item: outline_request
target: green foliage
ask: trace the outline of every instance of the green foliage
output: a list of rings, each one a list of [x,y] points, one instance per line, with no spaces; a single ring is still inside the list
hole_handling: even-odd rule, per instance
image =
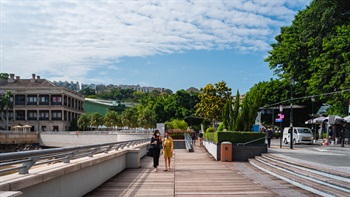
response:
[[[13,109],[13,102],[11,102],[11,97],[13,96],[12,92],[8,91],[6,91],[5,94],[1,95],[0,96],[0,111],[1,113],[4,109],[6,112],[6,129],[8,129],[9,125],[8,126],[9,120],[9,116],[8,118],[9,114],[8,111],[12,109]]]
[[[7,73],[0,73],[0,80],[5,80],[9,79],[9,74]]]
[[[104,125],[108,127],[112,127],[119,126],[123,125],[121,123],[121,119],[117,112],[113,111],[110,111],[105,115],[104,120]]]
[[[133,108],[129,108],[122,112],[121,119],[122,123],[124,126],[128,126],[130,128],[136,128],[138,125],[138,112],[137,107],[131,107]]]
[[[146,107],[138,110],[138,122],[139,126],[143,127],[144,128],[155,128],[156,126],[156,115],[154,111]]]
[[[81,131],[86,131],[87,129],[90,125],[90,115],[88,114],[83,114],[79,116],[78,123],[78,127],[79,127]]]
[[[224,130],[224,123],[220,123],[217,129],[218,132],[220,132]]]
[[[103,125],[103,117],[100,113],[96,112],[94,114],[93,112],[90,116],[90,125],[96,127],[98,129],[99,126],[102,125]]]
[[[175,119],[171,121],[165,122],[167,130],[168,129],[174,129],[187,130],[188,126],[188,124],[183,120]]]
[[[213,84],[215,85],[209,84],[208,84],[203,88],[201,88],[201,94],[200,92],[198,96],[199,98],[199,103],[195,106],[196,110],[196,115],[202,117],[209,120],[214,124],[218,121],[222,120],[222,112],[224,108],[224,106],[228,99],[230,99],[231,95],[231,88],[227,88],[226,82],[222,81],[220,82]]]
[[[265,59],[277,75],[286,81],[291,77],[297,82],[292,86],[295,93],[295,97],[345,90],[350,88],[350,78],[348,74],[350,71],[350,62],[349,64],[350,50],[349,42],[350,36],[350,1],[336,0],[332,1],[328,0],[314,0],[306,9],[299,12],[290,26],[281,28],[281,34],[275,37],[277,42],[271,45],[273,49],[269,52],[269,56]],[[343,101],[350,98],[349,92],[342,92],[341,96],[321,97],[321,102],[332,103],[333,113],[340,115],[345,115],[343,112],[345,111]]]
[[[78,129],[78,120],[75,118],[73,118],[70,123],[69,130],[70,131],[77,131]]]
[[[239,143],[244,143],[259,139],[259,138],[263,138],[265,137],[265,133],[249,132],[235,132],[229,131],[227,132],[220,132],[206,133],[204,134],[204,138],[209,141],[212,141],[219,144],[225,141],[226,141],[230,142],[234,144]],[[262,139],[252,143],[253,144],[261,144],[265,143],[265,139]]]
[[[216,132],[207,132],[203,134],[204,139],[208,141],[215,142],[215,141],[214,137]]]
[[[214,128],[212,127],[210,127],[206,129],[205,132],[206,133],[210,133],[214,132]]]

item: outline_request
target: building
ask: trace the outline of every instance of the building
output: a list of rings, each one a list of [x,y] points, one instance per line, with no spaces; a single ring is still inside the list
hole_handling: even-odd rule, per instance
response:
[[[88,114],[96,112],[100,113],[103,117],[104,116],[110,111],[115,111],[119,114],[120,114],[127,108],[129,108],[135,106],[135,104],[131,103],[123,103],[114,101],[98,99],[85,98],[84,107],[86,113]]]
[[[45,79],[40,79],[40,75],[36,77],[33,73],[31,79],[21,79],[20,76],[16,76],[14,74],[10,74],[10,79],[5,79],[0,81],[0,94],[4,94],[6,91],[10,91],[14,95],[10,98],[13,103],[13,109],[9,110],[8,117],[9,122],[7,122],[6,113],[4,110],[0,114],[0,127],[7,130],[17,125],[31,125],[31,131],[68,131],[70,124],[73,119],[78,119],[80,115],[84,113],[84,97],[78,93],[56,85]]]
[[[65,87],[65,88],[70,90],[77,91],[77,92],[80,91],[80,87],[79,82],[74,83],[73,81],[69,82],[65,81],[66,82],[58,81],[59,82],[53,81],[53,85],[54,84],[61,87]]]

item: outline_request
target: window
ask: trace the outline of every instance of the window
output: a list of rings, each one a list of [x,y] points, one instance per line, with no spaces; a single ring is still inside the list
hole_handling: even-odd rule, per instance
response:
[[[58,103],[59,101],[60,103],[62,99],[61,96],[53,96],[52,99],[52,101]]]
[[[37,112],[35,111],[28,111],[28,120],[37,120]]]
[[[52,114],[52,119],[55,120],[61,120],[62,118],[62,112],[60,111],[53,111]]]
[[[36,97],[32,96],[29,96],[28,99],[29,102],[37,102],[37,97],[35,96]]]
[[[40,120],[49,120],[49,112],[47,111],[40,111]]]

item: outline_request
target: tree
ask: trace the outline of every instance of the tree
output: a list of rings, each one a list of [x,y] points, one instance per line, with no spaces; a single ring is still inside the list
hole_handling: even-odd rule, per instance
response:
[[[90,122],[90,115],[88,114],[82,114],[81,116],[80,114],[78,121],[78,125],[80,129],[80,130],[85,131],[86,131],[89,126],[91,125]]]
[[[187,130],[188,126],[188,125],[184,120],[174,119],[174,120],[166,122],[165,122],[167,130],[168,129],[174,129]]]
[[[144,128],[155,128],[156,124],[156,115],[154,111],[146,107],[147,108],[143,108],[138,111],[138,120],[139,126],[143,127]]]
[[[222,81],[217,83],[216,82],[213,86],[212,84],[208,84],[203,88],[201,88],[201,94],[200,92],[198,96],[199,98],[199,103],[197,103],[195,107],[196,109],[196,115],[199,116],[203,117],[211,121],[213,123],[214,127],[216,123],[222,119],[222,111],[227,100],[230,99],[231,93],[231,88],[226,87],[226,82]]]
[[[118,125],[121,125],[120,122],[121,121],[119,116],[117,112],[113,111],[109,111],[105,116],[104,118],[104,122],[105,126],[109,127],[113,127],[113,131],[114,129],[114,127]]]
[[[272,49],[269,53],[269,56],[265,59],[269,64],[271,69],[280,77],[287,80],[291,77],[297,82],[292,86],[295,93],[295,97],[316,94],[326,93],[343,90],[349,87],[348,83],[349,63],[349,47],[347,43],[349,42],[350,8],[350,1],[336,0],[315,0],[304,10],[299,12],[290,26],[281,28],[281,33],[276,38],[277,43],[272,44]],[[335,103],[340,103],[350,97],[346,94],[342,95],[346,97],[321,98],[324,102]],[[343,111],[345,110],[339,109],[334,111]],[[334,105],[334,107],[339,106],[345,105]]]
[[[70,131],[74,131],[78,130],[78,120],[75,118],[73,118],[70,123],[69,130]]]
[[[6,131],[9,127],[9,110],[13,108],[13,101],[12,103],[11,98],[13,95],[10,91],[6,91],[5,94],[0,96],[0,109],[1,111],[5,110],[6,116]]]
[[[103,125],[103,117],[100,113],[96,112],[95,112],[91,114],[90,117],[90,125],[96,127],[97,131],[99,129],[97,128],[101,125]]]
[[[124,126],[128,126],[130,128],[136,128],[138,126],[138,122],[137,120],[138,116],[138,112],[136,107],[131,107],[133,108],[129,108],[122,112],[121,119],[122,122]]]
[[[9,74],[7,73],[0,73],[0,80],[7,80],[9,78]]]

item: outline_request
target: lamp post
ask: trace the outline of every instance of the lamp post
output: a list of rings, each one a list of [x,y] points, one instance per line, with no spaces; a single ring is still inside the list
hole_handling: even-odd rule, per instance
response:
[[[311,99],[312,103],[312,115],[311,113],[312,119],[312,129],[314,133],[314,138],[315,136],[314,141],[316,138],[316,131],[314,129],[314,122],[313,124],[314,112],[313,114],[314,110],[314,103],[315,99],[312,95]]]
[[[290,81],[290,93],[291,93],[290,97],[291,101],[290,106],[291,104],[290,109],[291,107],[290,116],[290,149],[293,149],[293,132],[294,134],[293,127],[293,93],[292,86],[294,82],[293,78],[291,76]]]

